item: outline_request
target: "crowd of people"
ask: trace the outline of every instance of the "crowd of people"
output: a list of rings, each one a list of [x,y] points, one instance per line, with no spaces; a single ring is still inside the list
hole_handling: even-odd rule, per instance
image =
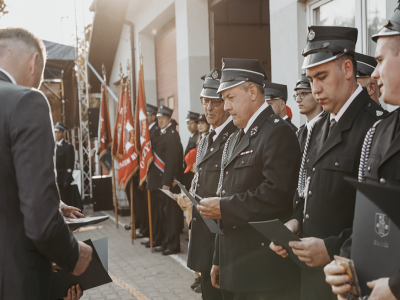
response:
[[[150,165],[145,190],[138,190],[134,180],[136,212],[139,226],[138,238],[149,237],[151,228],[152,239],[141,244],[163,255],[179,254],[185,209],[189,232],[189,249],[187,265],[199,275],[191,287],[202,293],[203,299],[246,300],[272,299],[276,300],[351,299],[352,279],[344,266],[336,263],[335,256],[352,258],[353,225],[356,202],[356,189],[345,181],[345,177],[394,188],[399,185],[400,134],[399,108],[390,113],[379,105],[379,97],[387,104],[399,107],[400,49],[400,6],[385,26],[373,39],[377,44],[375,58],[355,52],[358,32],[355,28],[331,26],[312,26],[308,28],[307,45],[303,51],[304,63],[293,96],[307,122],[298,128],[291,122],[287,86],[269,81],[260,62],[255,59],[222,58],[222,69],[214,69],[202,77],[203,85],[199,100],[204,108],[203,115],[189,111],[185,122],[191,135],[185,151],[181,143],[176,121],[172,119],[173,110],[165,106],[146,105],[154,162]],[[71,168],[63,164],[64,177],[56,180],[54,172],[54,156],[55,142],[49,105],[44,95],[36,89],[40,86],[46,57],[43,43],[24,29],[0,29],[0,165],[0,299],[47,299],[53,265],[76,275],[83,274],[91,259],[92,249],[82,242],[78,242],[65,224],[59,211],[67,217],[81,216],[79,210],[60,202],[59,192],[65,193],[71,182]],[[289,248],[274,244],[248,223],[279,219],[300,239],[289,243]],[[387,300],[400,299],[400,271],[367,283],[371,300]],[[60,155],[67,155],[68,149],[62,139],[63,126],[58,123],[56,137]],[[200,202],[194,207],[175,182],[180,181]],[[203,218],[217,220],[221,234],[212,233]],[[79,287],[72,287],[67,297],[77,300],[82,295]],[[299,267],[288,253],[294,254],[305,267]],[[151,207],[147,206],[147,190],[151,192]],[[150,227],[148,209],[152,217]],[[171,198],[161,190],[170,192]]]

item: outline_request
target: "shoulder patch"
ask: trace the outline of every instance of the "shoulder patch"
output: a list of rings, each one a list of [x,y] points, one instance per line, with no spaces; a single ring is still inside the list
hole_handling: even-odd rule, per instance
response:
[[[270,123],[275,126],[277,126],[284,123],[282,119],[277,115],[276,114],[272,114],[267,118]]]
[[[371,98],[365,106],[365,108],[372,116],[378,120],[386,117],[389,113],[385,110],[379,105],[374,101]]]

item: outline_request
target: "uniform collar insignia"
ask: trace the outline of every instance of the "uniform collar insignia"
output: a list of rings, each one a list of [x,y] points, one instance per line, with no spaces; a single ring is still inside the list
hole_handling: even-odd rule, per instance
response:
[[[275,119],[274,122],[275,123],[279,122],[279,119]]]
[[[383,114],[383,112],[378,110],[376,112],[377,117],[378,116],[382,116]]]
[[[258,128],[258,126],[255,126],[255,127],[251,129],[250,137],[251,136],[252,137],[257,134]]]

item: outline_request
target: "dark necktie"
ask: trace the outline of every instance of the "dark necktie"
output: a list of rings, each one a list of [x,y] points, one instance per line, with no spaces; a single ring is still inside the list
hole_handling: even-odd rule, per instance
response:
[[[329,136],[333,130],[337,123],[335,119],[333,118],[330,122],[329,130],[328,132],[328,136],[326,137],[330,137]]]
[[[207,150],[210,148],[213,142],[213,137],[214,137],[216,133],[215,130],[211,130],[211,131],[208,136],[208,143]]]
[[[245,134],[244,129],[240,129],[239,133],[238,134],[238,138],[236,142],[235,147],[236,148]]]
[[[299,137],[301,145],[302,149],[304,145],[308,134],[308,127],[306,124],[305,127],[301,133]]]

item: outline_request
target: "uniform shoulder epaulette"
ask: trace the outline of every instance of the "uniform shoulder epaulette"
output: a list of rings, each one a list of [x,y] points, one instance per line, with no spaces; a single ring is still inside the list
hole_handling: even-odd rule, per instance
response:
[[[365,106],[365,109],[375,118],[378,120],[383,118],[388,116],[388,112],[385,110],[373,100],[371,99],[370,98]]]
[[[279,117],[279,116],[275,114],[271,114],[267,119],[269,122],[275,126],[280,126],[278,125],[284,124],[284,120]]]

